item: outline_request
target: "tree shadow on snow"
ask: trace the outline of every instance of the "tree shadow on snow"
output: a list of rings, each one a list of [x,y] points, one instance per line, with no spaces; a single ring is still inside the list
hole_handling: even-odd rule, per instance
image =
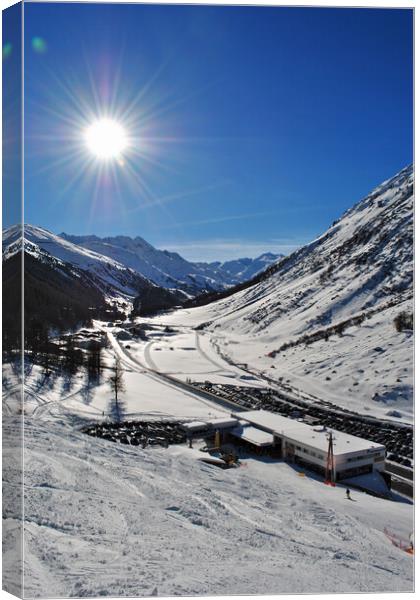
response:
[[[63,375],[63,380],[61,390],[62,394],[69,394],[74,386],[74,382],[77,371],[74,372],[65,372]]]
[[[50,371],[48,374],[44,372],[40,373],[39,376],[35,382],[34,385],[35,392],[47,391],[52,390],[56,382],[58,375],[56,371]]]
[[[110,416],[113,421],[118,423],[124,420],[127,414],[126,409],[126,403],[119,397],[117,403],[114,398],[109,402],[107,415]]]

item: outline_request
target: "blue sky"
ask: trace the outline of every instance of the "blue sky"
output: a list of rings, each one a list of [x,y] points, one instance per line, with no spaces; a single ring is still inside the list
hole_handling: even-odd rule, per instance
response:
[[[287,252],[321,234],[332,222],[373,187],[412,161],[412,13],[408,10],[118,5],[46,4],[25,4],[25,220],[55,231],[82,234],[141,236],[156,246],[176,250],[189,259],[212,260],[259,254],[266,250]],[[83,133],[90,122],[105,115],[122,123],[132,143],[122,161],[104,164],[88,155]]]
[[[22,183],[21,160],[21,118],[22,110],[21,77],[22,64],[21,59],[21,8],[18,4],[2,12],[3,47],[2,52],[3,57],[2,72],[2,159],[2,193],[3,197],[2,208],[2,218],[4,227],[22,221]]]

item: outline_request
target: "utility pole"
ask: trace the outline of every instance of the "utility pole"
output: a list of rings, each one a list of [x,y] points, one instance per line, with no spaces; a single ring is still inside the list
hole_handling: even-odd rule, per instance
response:
[[[331,431],[327,436],[328,442],[328,449],[326,466],[325,477],[325,484],[335,486],[335,475],[334,462],[333,441],[334,439]]]

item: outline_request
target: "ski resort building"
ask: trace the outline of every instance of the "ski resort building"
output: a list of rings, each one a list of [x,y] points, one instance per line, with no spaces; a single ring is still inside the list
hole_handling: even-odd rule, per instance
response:
[[[238,425],[238,419],[231,417],[233,418],[218,418],[209,420],[205,422],[203,421],[194,421],[188,422],[181,424],[181,429],[189,436],[204,434],[205,435],[217,431],[223,431],[232,429]]]
[[[314,426],[263,410],[255,410],[231,414],[238,420],[238,425],[229,431],[230,435],[237,440],[260,451],[265,451],[323,474],[325,473],[328,456],[329,435],[332,431],[333,449],[333,458],[334,480],[340,480],[375,471],[383,472],[385,468],[386,449],[383,445],[338,431],[328,429],[322,426]]]

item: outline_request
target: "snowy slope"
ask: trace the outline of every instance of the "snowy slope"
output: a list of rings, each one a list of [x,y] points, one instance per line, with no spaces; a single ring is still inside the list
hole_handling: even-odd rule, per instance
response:
[[[382,532],[385,527],[392,527],[407,538],[411,528],[412,506],[378,499],[353,491],[354,503],[345,499],[344,487],[330,488],[311,478],[304,478],[284,463],[266,463],[253,459],[245,461],[246,468],[224,471],[197,461],[193,451],[183,448],[141,450],[87,437],[60,424],[38,424],[29,419],[26,426],[27,446],[25,457],[26,466],[25,580],[27,597],[169,596],[198,595],[413,591],[413,558],[392,545]],[[10,525],[21,515],[11,509],[6,515]],[[6,469],[6,489],[11,473]]]
[[[395,496],[394,501],[377,498],[352,490],[353,503],[346,499],[343,486],[332,487],[284,462],[245,456],[241,468],[224,471],[196,460],[199,453],[177,445],[164,449],[126,446],[82,435],[80,429],[85,423],[112,417],[113,396],[104,376],[99,386],[89,385],[84,370],[69,378],[55,372],[47,380],[38,366],[28,369],[25,385],[25,525],[24,529],[25,597],[197,595],[413,591],[413,558],[391,544],[384,532],[385,527],[406,541],[413,528],[413,505]],[[164,354],[165,370],[202,373],[204,377],[232,375],[216,353],[225,354],[271,377],[287,379],[299,389],[358,410],[379,413],[398,409],[406,420],[412,413],[412,332],[395,330],[393,318],[403,310],[412,311],[412,169],[408,168],[376,190],[347,213],[321,237],[271,268],[251,285],[212,304],[156,317],[155,322],[185,324],[178,343],[175,331],[165,344],[152,332],[156,351],[149,353],[151,342],[142,342],[144,355]],[[164,382],[142,366],[141,352],[120,349],[126,386],[120,402],[125,415],[160,418],[170,414],[195,419],[225,412],[218,406]],[[3,431],[6,453],[4,473],[4,555],[6,576],[15,560],[12,547],[21,513],[16,498],[21,457],[19,453],[20,397],[10,364],[4,370]],[[195,358],[191,358],[191,328],[206,323]],[[36,237],[48,236],[44,244],[29,239],[28,253],[48,252],[49,233],[37,230]],[[105,349],[105,361],[110,367],[115,346]],[[101,269],[93,256],[76,259]]]
[[[225,293],[222,299],[206,306],[174,314],[170,322],[195,325],[204,323],[216,338],[219,349],[237,361],[246,363],[274,378],[279,378],[322,399],[363,412],[391,416],[397,410],[405,420],[411,420],[413,410],[412,397],[413,351],[412,330],[396,331],[394,318],[403,311],[413,313],[413,169],[408,167],[392,178],[385,182],[347,212],[318,239],[283,259],[235,293]]]

